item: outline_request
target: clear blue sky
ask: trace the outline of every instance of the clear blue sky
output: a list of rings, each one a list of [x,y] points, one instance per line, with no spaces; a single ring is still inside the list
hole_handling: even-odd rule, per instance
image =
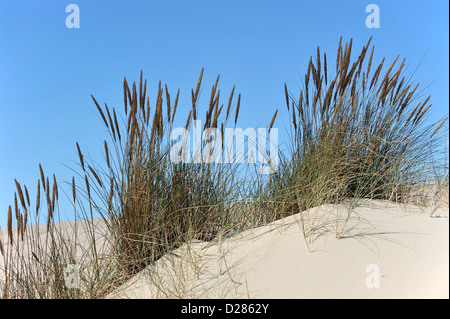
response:
[[[33,202],[39,176],[38,163],[42,164],[46,174],[56,173],[59,183],[71,180],[72,173],[64,164],[75,168],[77,156],[75,142],[79,142],[84,152],[101,162],[102,141],[107,137],[90,96],[123,110],[122,81],[125,75],[129,81],[138,79],[141,68],[147,80],[153,105],[158,81],[162,79],[172,93],[181,88],[179,119],[184,118],[190,106],[190,89],[195,86],[201,68],[205,67],[203,87],[203,102],[207,99],[216,75],[221,74],[220,90],[228,95],[234,83],[242,98],[239,123],[242,128],[268,125],[276,107],[280,109],[276,124],[280,132],[280,140],[288,122],[283,91],[284,82],[295,92],[299,92],[300,76],[304,74],[310,57],[318,48],[334,57],[340,36],[346,41],[353,37],[355,51],[360,49],[372,35],[375,48],[375,63],[385,56],[390,62],[399,54],[407,59],[411,71],[425,57],[414,77],[416,81],[429,85],[425,92],[432,95],[432,102],[435,107],[432,121],[448,114],[449,94],[449,5],[447,0],[417,1],[349,1],[234,1],[191,0],[137,1],[80,1],[1,1],[0,3],[0,181],[0,226],[5,227],[7,207],[12,204],[15,187],[14,178],[27,185]],[[367,4],[376,3],[380,9],[380,29],[368,29],[365,25]],[[66,5],[76,3],[80,9],[80,29],[66,29]]]

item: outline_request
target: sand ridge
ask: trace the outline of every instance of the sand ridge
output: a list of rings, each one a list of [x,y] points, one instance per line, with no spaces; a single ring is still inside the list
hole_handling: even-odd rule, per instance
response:
[[[421,208],[378,201],[369,201],[354,209],[352,216],[338,239],[331,223],[318,227],[316,233],[311,233],[310,239],[305,240],[300,215],[291,216],[268,225],[240,233],[216,243],[195,242],[184,246],[164,257],[120,287],[108,298],[449,298],[449,227],[448,210],[439,210],[430,218],[430,208]],[[325,205],[308,211],[313,216],[346,216],[343,207]],[[341,223],[343,219],[335,219]]]

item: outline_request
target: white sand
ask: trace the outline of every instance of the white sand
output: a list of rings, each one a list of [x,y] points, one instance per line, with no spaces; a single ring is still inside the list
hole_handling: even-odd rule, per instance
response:
[[[309,223],[305,227],[311,231],[307,241],[303,238],[301,215],[295,215],[265,226],[239,233],[215,243],[197,242],[185,246],[164,257],[117,289],[109,298],[449,298],[449,218],[448,209],[436,211],[430,218],[431,208],[420,209],[414,206],[405,206],[377,201],[363,203],[353,211],[353,216],[346,225],[340,239],[336,239],[336,228],[341,229],[347,213],[345,207],[327,205],[304,212],[303,216],[308,217]],[[101,221],[96,221],[96,227],[104,234],[104,226]],[[71,223],[61,223],[59,227],[71,229]],[[86,239],[86,246],[90,246],[85,234],[80,234],[78,240]],[[7,242],[6,233],[3,229],[3,243]]]
[[[340,239],[336,239],[336,231],[332,228],[335,223],[325,224],[323,220],[338,216],[345,217],[345,208],[335,206],[323,206],[306,212],[312,220],[316,216],[315,226],[323,225],[311,236],[314,240],[307,245],[301,230],[300,215],[292,216],[269,225],[235,235],[215,245],[199,242],[178,249],[132,279],[108,297],[115,298],[159,298],[163,297],[202,298],[449,298],[449,227],[448,210],[439,210],[430,218],[430,209],[420,209],[412,206],[406,207],[394,204],[376,201],[368,202],[354,210],[354,217],[349,222]]]

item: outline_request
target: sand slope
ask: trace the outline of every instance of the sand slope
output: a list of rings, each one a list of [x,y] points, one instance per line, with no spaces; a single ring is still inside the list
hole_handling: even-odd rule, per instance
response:
[[[113,298],[352,298],[449,298],[449,228],[448,209],[438,211],[430,218],[430,210],[378,201],[370,201],[356,208],[341,235],[340,239],[336,239],[336,227],[341,230],[346,214],[346,208],[327,205],[304,212],[312,222],[302,227],[301,215],[291,216],[269,225],[237,234],[213,244],[198,242],[186,245],[161,259],[156,263],[133,278],[108,297]],[[314,230],[306,242],[303,236],[303,228]]]

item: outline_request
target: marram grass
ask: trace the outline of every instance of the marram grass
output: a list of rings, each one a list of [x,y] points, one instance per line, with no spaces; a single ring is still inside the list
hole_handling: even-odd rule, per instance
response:
[[[324,204],[356,203],[361,198],[384,199],[407,203],[411,198],[411,191],[420,196],[417,184],[432,174],[428,159],[435,155],[447,118],[430,125],[428,116],[432,110],[430,100],[405,72],[405,60],[382,61],[378,66],[373,65],[374,46],[370,49],[370,41],[354,57],[352,40],[344,46],[340,38],[334,67],[328,65],[330,58],[318,48],[316,55],[310,59],[300,92],[291,92],[284,84],[284,98],[291,123],[290,149],[280,152],[281,161],[277,172],[265,179],[249,167],[243,176],[237,165],[225,165],[201,163],[171,163],[169,155],[171,144],[169,137],[177,113],[180,90],[173,96],[167,86],[159,82],[153,107],[147,94],[147,83],[141,71],[138,85],[123,79],[123,109],[103,106],[91,95],[102,123],[110,132],[110,141],[103,141],[104,163],[99,164],[85,157],[80,145],[76,142],[78,168],[70,183],[69,197],[73,203],[74,217],[67,231],[60,225],[58,200],[60,189],[54,174],[50,180],[40,164],[35,204],[31,202],[28,188],[17,181],[13,207],[9,205],[6,236],[0,238],[0,297],[5,298],[101,298],[112,292],[116,287],[171,251],[192,240],[212,241],[240,230],[264,224],[299,212],[306,244],[314,230],[324,225],[312,225],[306,210]],[[219,90],[219,75],[212,87],[205,109],[204,128],[223,128],[230,124],[236,126],[240,112],[241,94],[235,92],[235,85],[229,94]],[[190,93],[191,106],[184,126],[188,130],[202,111],[200,100],[204,69]],[[80,265],[82,289],[71,288],[66,282],[67,266],[72,264]],[[331,215],[328,222],[333,225],[338,239],[344,232],[350,213],[340,221]],[[439,180],[438,192],[448,190],[448,174]],[[270,132],[279,116],[277,108],[268,126]],[[85,235],[84,244],[80,241],[80,233]],[[157,282],[158,273],[152,279]]]

